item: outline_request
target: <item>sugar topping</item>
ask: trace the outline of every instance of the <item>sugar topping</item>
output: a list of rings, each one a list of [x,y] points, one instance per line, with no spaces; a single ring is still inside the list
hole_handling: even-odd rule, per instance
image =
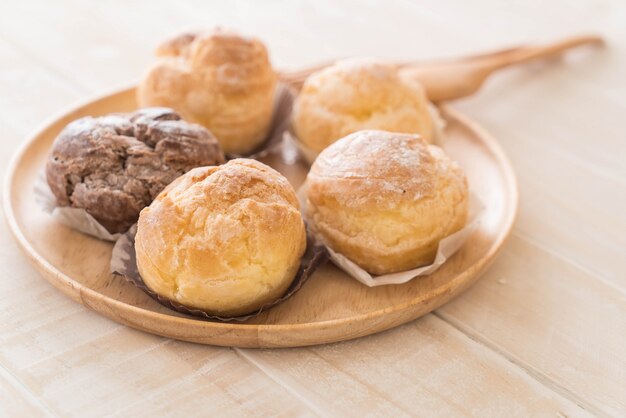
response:
[[[339,199],[343,199],[349,204],[360,204],[373,201],[383,202],[396,197],[403,199],[419,199],[432,193],[438,176],[436,172],[445,166],[437,164],[437,158],[431,152],[429,147],[418,135],[394,133],[372,130],[355,132],[336,142],[321,153],[312,168],[308,178],[313,182],[322,182],[333,179],[333,187],[329,191]]]

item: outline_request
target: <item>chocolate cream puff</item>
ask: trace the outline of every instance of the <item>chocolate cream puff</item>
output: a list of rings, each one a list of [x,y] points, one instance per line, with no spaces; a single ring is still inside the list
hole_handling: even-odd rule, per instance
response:
[[[195,167],[224,163],[224,156],[216,140],[209,131],[201,126],[184,122],[176,112],[165,108],[146,108],[133,113],[115,114],[99,117],[85,117],[68,124],[55,140],[46,165],[47,182],[59,206],[66,206],[83,209],[92,216],[111,233],[124,232],[137,221],[140,211],[146,206],[174,179]]]

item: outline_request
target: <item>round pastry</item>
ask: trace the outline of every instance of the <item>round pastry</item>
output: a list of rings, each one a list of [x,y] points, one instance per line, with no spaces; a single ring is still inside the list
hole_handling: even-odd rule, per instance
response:
[[[445,155],[439,147],[429,145],[417,135],[365,130],[348,135],[328,147],[318,156],[307,177],[306,184],[307,193],[306,216],[313,233],[329,247],[373,274],[384,274],[407,270],[433,261],[440,240],[464,227],[468,211],[468,185],[462,169]]]
[[[133,113],[123,114],[113,114],[101,117],[85,117],[68,124],[55,140],[46,165],[47,181],[58,205],[84,209],[111,233],[125,232],[137,219],[140,211],[151,202],[161,190],[177,177],[194,167],[224,163],[224,157],[216,139],[203,127],[183,121],[177,113],[167,108],[146,108]]]
[[[272,116],[274,94],[277,78],[269,60],[266,48],[258,39],[243,37],[231,32],[218,30],[212,32],[184,34],[164,43],[157,51],[158,61],[146,74],[138,87],[138,101],[143,106],[167,106],[176,110],[187,120],[201,124],[215,134],[226,153],[246,154],[258,147],[268,134]]]
[[[428,142],[432,142],[434,126],[428,107],[428,101],[423,88],[418,82],[403,79],[393,66],[373,61],[359,60],[345,60],[315,73],[308,77],[294,105],[293,128],[298,139],[310,154],[316,155],[332,143],[348,134],[364,129],[377,129],[395,132],[418,133]]]
[[[248,159],[235,159],[221,166],[197,168],[176,180],[159,195],[140,215],[135,244],[138,270],[147,286],[160,295],[189,307],[201,309],[211,314],[223,316],[238,316],[252,312],[283,295],[296,275],[306,247],[306,233],[295,192],[285,177],[271,168],[257,161]]]

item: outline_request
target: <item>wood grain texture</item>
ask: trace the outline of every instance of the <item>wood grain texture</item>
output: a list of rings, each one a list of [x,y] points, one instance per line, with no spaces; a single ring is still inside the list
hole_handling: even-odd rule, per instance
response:
[[[513,361],[529,365],[528,371],[542,381],[551,383],[559,391],[575,393],[585,399],[584,406],[595,413],[619,416],[626,408],[623,385],[626,380],[626,359],[623,354],[626,343],[626,298],[612,287],[594,279],[589,273],[581,271],[523,238],[514,236],[504,255],[475,287],[465,296],[439,310],[440,316],[473,337],[500,351],[506,351]],[[566,277],[567,281],[560,281],[557,277]]]
[[[21,416],[37,417],[46,415],[50,411],[42,405],[36,397],[22,386],[20,382],[15,379],[7,370],[0,368],[0,416],[12,417]]]
[[[434,316],[430,315],[421,320],[384,333],[344,343],[313,347],[302,350],[238,350],[261,368],[268,371],[273,378],[297,389],[311,402],[319,405],[321,414],[327,416],[351,416],[354,410],[363,410],[374,416],[409,416],[436,410],[438,416],[564,416],[587,416],[586,412],[535,381],[521,370]]]
[[[56,411],[63,415],[81,416],[82,411],[87,411],[91,417],[113,414],[120,416],[153,416],[161,413],[198,415],[203,410],[221,416],[237,411],[238,416],[314,416],[314,411],[291,394],[284,388],[270,380],[257,368],[244,361],[233,351],[161,339],[123,327],[55,356],[45,357],[25,367],[20,374],[23,380]],[[62,375],[56,374],[59,369],[67,370]],[[97,376],[97,383],[88,377],[92,375]]]
[[[293,349],[285,362],[280,355],[260,357],[256,351],[247,351],[247,356],[263,365],[263,382],[273,382],[288,374],[291,394],[305,404],[320,402],[330,411],[345,411],[349,415],[375,415],[355,402],[360,391],[345,390],[342,397],[322,386],[326,383],[360,388],[361,393],[398,391],[393,384],[395,357],[376,360],[377,372],[359,358],[372,359],[363,353],[381,347],[403,347],[417,353],[428,335],[421,323],[428,321],[439,330],[431,348],[445,353],[446,367],[424,372],[425,386],[430,380],[442,383],[431,397],[463,399],[466,415],[495,416],[486,411],[488,381],[461,384],[473,375],[472,363],[495,371],[490,379],[511,381],[498,396],[511,398],[510,405],[520,405],[515,393],[532,393],[535,400],[547,390],[565,397],[560,409],[565,415],[574,403],[601,415],[622,416],[626,380],[621,372],[626,350],[615,315],[623,315],[624,297],[623,219],[626,147],[622,128],[626,94],[623,76],[626,65],[626,8],[621,0],[597,0],[500,2],[495,0],[457,1],[358,1],[220,2],[197,0],[176,2],[70,1],[51,2],[38,0],[0,3],[0,123],[0,172],[17,146],[44,119],[87,95],[136,80],[151,60],[151,51],[160,39],[181,28],[227,25],[262,37],[269,45],[274,63],[285,69],[350,55],[374,55],[391,58],[410,56],[416,59],[456,56],[532,41],[546,41],[577,33],[599,32],[608,39],[608,47],[599,54],[578,53],[561,60],[495,75],[476,96],[454,104],[497,136],[516,168],[522,197],[516,237],[499,258],[491,271],[469,292],[437,314],[455,328],[425,318],[406,326],[415,329],[415,334],[400,334],[403,328],[351,343],[330,346],[337,355],[321,374],[305,364],[309,349]],[[0,228],[0,261],[3,271],[0,306],[0,363],[42,403],[54,403],[57,415],[77,415],[74,397],[59,386],[81,381],[83,394],[97,404],[98,375],[128,357],[139,356],[173,367],[181,367],[177,359],[188,344],[181,343],[164,355],[156,337],[144,336],[148,341],[123,345],[130,335],[143,335],[99,317],[62,295],[39,277],[21,256],[3,224]],[[130,411],[158,412],[160,406],[168,413],[189,403],[209,413],[213,403],[185,395],[188,385],[158,391],[159,384],[145,389]],[[448,351],[453,330],[458,329],[487,347],[469,356],[467,343]],[[423,416],[442,415],[442,402],[427,403],[414,393],[413,413]],[[498,365],[502,358],[517,372],[528,373],[535,390],[527,391],[518,379],[509,379]],[[122,396],[127,390],[127,375],[119,371],[108,375],[111,396]],[[68,371],[61,361],[83,354],[83,362],[73,364],[66,382],[53,378]],[[562,416],[544,401],[536,415]],[[419,369],[420,357],[412,357],[403,364],[407,370]],[[93,340],[106,349],[107,360],[88,342]],[[211,400],[228,395],[229,380]],[[508,415],[523,415],[524,409],[510,408]],[[135,374],[149,376],[147,369],[136,367]],[[38,308],[25,313],[21,306],[30,304]],[[524,274],[532,261],[534,268],[532,276]],[[205,380],[192,393],[203,392]],[[226,377],[227,371],[206,376]],[[38,356],[50,361],[34,363]]]

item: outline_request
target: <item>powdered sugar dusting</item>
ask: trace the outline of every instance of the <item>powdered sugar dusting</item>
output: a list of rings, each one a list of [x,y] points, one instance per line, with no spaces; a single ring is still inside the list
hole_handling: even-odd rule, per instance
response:
[[[355,203],[355,199],[383,201],[398,196],[405,200],[410,197],[416,200],[433,193],[435,172],[446,164],[438,164],[429,146],[417,135],[385,132],[385,131],[368,130],[354,133],[336,142],[321,153],[312,168],[309,176],[312,180],[326,178],[337,179],[332,187],[338,187],[337,194],[346,198],[348,204]]]

